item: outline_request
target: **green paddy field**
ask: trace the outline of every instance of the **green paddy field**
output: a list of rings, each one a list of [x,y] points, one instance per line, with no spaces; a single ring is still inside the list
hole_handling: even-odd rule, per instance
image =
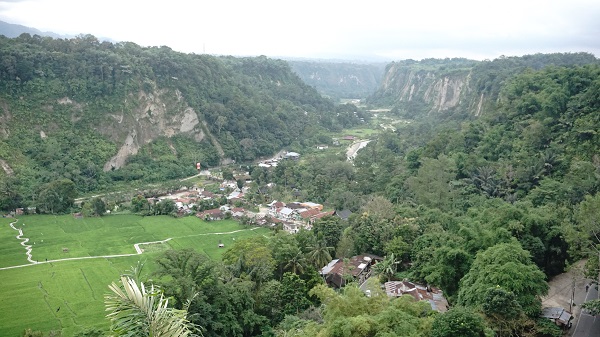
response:
[[[193,248],[215,259],[220,259],[221,255],[235,239],[256,236],[269,235],[270,231],[264,228],[246,228],[230,220],[207,222],[194,217],[174,218],[166,216],[144,217],[133,215],[113,215],[100,218],[89,218],[77,219],[70,215],[59,216],[35,215],[31,216],[21,216],[17,219],[0,218],[0,314],[0,336],[20,336],[26,328],[43,331],[60,330],[63,336],[72,336],[81,331],[88,328],[108,329],[108,322],[105,318],[103,297],[108,291],[108,284],[119,279],[119,275],[139,261],[146,261],[145,273],[149,273],[153,270],[152,260],[165,249]],[[31,246],[32,263],[27,260],[26,249],[16,237],[20,233],[9,226],[14,222],[13,227],[23,230],[23,237],[30,239],[26,244]],[[133,244],[166,240],[171,239],[163,243],[138,246],[145,251],[139,255]],[[218,248],[219,243],[223,243],[226,248]]]

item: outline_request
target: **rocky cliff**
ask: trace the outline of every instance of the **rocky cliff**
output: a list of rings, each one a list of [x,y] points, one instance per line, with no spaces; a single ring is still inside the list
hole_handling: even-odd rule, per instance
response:
[[[476,61],[464,59],[427,59],[420,61],[409,60],[393,62],[386,67],[385,73],[378,89],[366,102],[373,104],[393,108],[407,116],[413,117],[421,115],[444,114],[459,114],[477,116],[484,114],[486,110],[494,109],[501,94],[501,88],[511,77],[528,69],[536,70],[551,65],[561,66],[580,65],[598,62],[593,55],[585,53],[565,53],[528,55],[521,57],[503,57],[490,61]]]
[[[467,106],[471,113],[476,115],[480,114],[486,97],[481,94],[477,100],[473,94],[475,90],[472,79],[472,71],[475,61],[462,60],[440,60],[436,62],[431,61],[426,67],[422,62],[394,62],[388,66],[380,86],[373,96],[369,98],[370,103],[383,104],[407,111],[411,114],[423,114],[446,113],[454,111],[459,107]]]

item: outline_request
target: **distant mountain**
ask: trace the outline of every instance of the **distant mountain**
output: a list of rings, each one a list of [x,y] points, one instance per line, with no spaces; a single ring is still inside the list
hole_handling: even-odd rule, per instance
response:
[[[9,23],[0,20],[0,34],[10,38],[14,38],[24,33],[29,33],[27,34],[33,35],[46,36],[56,38],[70,38],[74,36],[69,36],[57,34],[52,32],[43,32],[37,29],[21,25]]]
[[[336,100],[347,98],[364,98],[373,94],[377,89],[382,79],[385,69],[386,63],[357,63],[345,61],[338,62],[330,60],[287,60],[292,68],[304,82],[315,88],[323,95]]]

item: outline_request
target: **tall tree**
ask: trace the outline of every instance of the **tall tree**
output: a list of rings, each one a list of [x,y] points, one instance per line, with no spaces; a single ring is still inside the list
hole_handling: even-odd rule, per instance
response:
[[[397,265],[400,263],[396,259],[395,255],[392,253],[386,256],[385,256],[383,260],[376,264],[373,268],[374,273],[382,277],[387,281],[390,281],[394,276],[397,270]]]
[[[423,204],[429,207],[435,207],[447,211],[451,210],[454,204],[457,193],[451,182],[456,179],[456,166],[453,160],[441,154],[438,159],[423,158],[421,167],[419,168],[416,176],[408,178],[407,183],[411,192],[415,195],[415,199],[419,204]]]
[[[432,337],[455,337],[459,336],[464,337],[486,337],[486,327],[483,318],[473,311],[467,308],[461,307],[454,307],[447,312],[436,316],[431,328],[432,330]]]
[[[223,254],[222,259],[225,264],[233,268],[235,277],[250,277],[254,282],[261,283],[267,281],[272,277],[275,266],[275,261],[268,246],[266,238],[262,237],[238,240]]]
[[[575,226],[566,226],[566,228],[570,244],[571,254],[575,256],[584,257],[593,257],[593,260],[598,261],[598,266],[588,266],[588,274],[596,274],[600,283],[600,193],[593,196],[586,196],[584,200],[579,205],[576,210],[575,216],[576,222]]]
[[[77,192],[74,182],[68,179],[59,179],[46,184],[41,187],[37,197],[37,205],[41,211],[54,214],[67,212],[72,206],[76,196],[77,196]]]
[[[544,274],[531,260],[530,254],[522,248],[519,243],[514,241],[509,243],[500,243],[482,252],[478,253],[469,271],[460,282],[460,289],[458,295],[458,304],[467,306],[480,307],[485,303],[485,299],[489,288],[499,286],[506,290],[515,294],[518,302],[529,317],[536,317],[541,311],[541,296],[547,295],[548,287]]]
[[[326,244],[325,240],[321,240],[316,242],[313,246],[309,248],[309,251],[307,255],[308,259],[317,270],[325,266],[332,260],[331,253],[334,248]]]

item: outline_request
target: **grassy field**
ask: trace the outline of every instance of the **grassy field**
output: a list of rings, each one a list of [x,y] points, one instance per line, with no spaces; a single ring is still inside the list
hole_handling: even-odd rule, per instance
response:
[[[0,270],[0,336],[20,336],[26,328],[44,331],[61,330],[63,336],[71,336],[84,329],[91,328],[108,329],[108,322],[105,318],[103,297],[108,291],[108,284],[118,280],[119,275],[140,260],[147,261],[146,274],[153,270],[152,260],[166,248],[193,248],[217,260],[227,248],[217,248],[220,242],[227,247],[237,238],[270,234],[268,229],[249,230],[232,221],[205,222],[193,217],[176,219],[171,217],[143,217],[131,215],[123,215],[94,218],[76,219],[70,215],[60,216],[21,216],[14,226],[23,229],[24,237],[29,238],[33,248],[32,258],[42,263],[32,265],[26,260],[25,249],[15,237],[19,233],[8,226],[12,219],[0,218],[0,267],[27,265],[19,268]],[[121,254],[135,254],[134,243],[164,240],[172,238],[165,244],[140,246],[145,252],[141,255],[48,262],[46,260]]]

